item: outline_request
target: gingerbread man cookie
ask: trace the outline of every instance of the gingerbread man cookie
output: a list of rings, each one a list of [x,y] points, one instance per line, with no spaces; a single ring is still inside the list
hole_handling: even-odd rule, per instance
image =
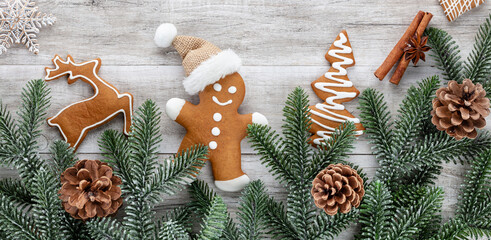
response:
[[[355,122],[356,130],[355,135],[362,135],[364,128],[359,119],[353,116],[341,103],[350,101],[356,98],[360,93],[354,86],[352,82],[348,79],[346,68],[353,66],[355,63],[351,46],[347,33],[344,29],[338,36],[325,55],[326,60],[332,64],[327,73],[312,82],[311,86],[317,96],[326,101],[309,107],[310,108],[312,124],[310,132],[314,135],[311,138],[311,143],[316,146],[329,139],[336,127],[347,121]]]
[[[45,81],[51,81],[59,78],[63,76],[68,75],[67,83],[71,84],[75,82],[79,79],[89,84],[93,87],[94,93],[92,97],[70,104],[58,112],[55,116],[48,118],[48,125],[54,127],[58,127],[61,134],[71,147],[77,149],[86,136],[89,131],[110,121],[120,113],[124,113],[124,133],[128,134],[130,130],[133,105],[133,96],[129,93],[121,93],[112,85],[98,76],[98,72],[101,65],[101,59],[97,59],[81,63],[75,63],[69,54],[66,61],[56,54],[52,61],[56,68],[45,68],[46,74]]]
[[[172,24],[163,24],[156,30],[155,42],[162,47],[168,47],[171,43],[183,58],[183,66],[188,77],[183,82],[186,91],[192,95],[199,93],[200,104],[195,105],[180,98],[171,98],[166,105],[166,112],[169,117],[186,128],[187,132],[179,148],[179,152],[196,144],[208,145],[209,151],[208,158],[211,163],[216,186],[221,190],[231,192],[238,191],[245,187],[250,181],[249,177],[241,170],[241,151],[240,144],[242,139],[246,137],[246,126],[253,123],[268,124],[267,120],[262,114],[256,113],[243,115],[238,113],[238,109],[243,101],[245,94],[245,84],[238,71],[241,65],[241,59],[231,50],[222,51],[214,45],[202,39],[188,36],[176,36],[177,31]]]

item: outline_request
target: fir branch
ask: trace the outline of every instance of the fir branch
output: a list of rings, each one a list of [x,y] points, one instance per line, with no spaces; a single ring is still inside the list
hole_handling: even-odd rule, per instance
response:
[[[463,79],[462,68],[462,63],[461,58],[459,55],[460,51],[454,40],[452,38],[448,33],[442,30],[435,28],[431,27],[425,31],[425,34],[429,36],[428,41],[428,45],[432,48],[433,54],[429,54],[436,59],[438,68],[443,71],[443,75],[445,80],[455,80],[461,83]]]
[[[454,161],[458,159],[462,161],[469,160],[472,156],[477,155],[482,151],[491,147],[491,135],[485,133],[481,134],[475,139],[463,139],[459,141],[449,136],[443,132],[437,132],[426,135],[423,141],[418,142],[407,151],[404,155],[400,157],[399,164],[399,171],[395,174],[400,179],[406,179],[406,184],[413,184],[420,185],[431,184],[437,177],[440,173],[441,165],[444,162]]]
[[[284,205],[280,202],[276,202],[273,198],[269,198],[266,203],[267,208],[265,222],[268,227],[269,231],[266,233],[271,235],[275,239],[300,239],[296,231],[296,230],[287,217]]]
[[[356,239],[384,240],[387,239],[391,218],[394,212],[394,208],[391,195],[388,189],[383,182],[378,180],[371,183],[367,189],[360,212],[360,222],[362,225],[361,235]]]
[[[263,233],[265,227],[264,222],[264,213],[266,210],[266,202],[268,198],[266,194],[264,184],[259,180],[255,180],[257,181],[253,181],[244,189],[240,198],[240,203],[237,215],[240,223],[239,226],[239,239],[247,240],[259,240],[264,238]]]
[[[44,122],[46,111],[49,106],[50,97],[49,96],[50,90],[43,79],[35,80],[29,81],[27,85],[22,92],[22,104],[18,114],[21,120],[22,120],[19,126],[20,143],[26,154],[32,152],[37,149],[37,139],[40,135],[41,131],[39,128]]]
[[[121,186],[122,190],[128,192],[135,188],[133,176],[131,170],[132,167],[129,154],[130,154],[129,143],[124,135],[114,130],[107,130],[103,132],[99,141],[99,147],[104,157],[104,161],[110,163],[111,166],[114,166],[114,170],[117,175],[121,178],[123,183]]]
[[[154,198],[157,200],[160,193],[171,195],[180,190],[190,182],[195,179],[200,170],[204,165],[204,160],[206,157],[208,151],[206,146],[194,146],[189,149],[183,150],[183,152],[179,153],[177,157],[164,161],[164,164],[158,166],[155,175],[150,180],[149,187],[142,193],[144,197]]]
[[[155,213],[152,210],[150,204],[143,199],[139,194],[132,194],[127,196],[125,200],[127,205],[125,209],[126,215],[123,219],[123,225],[127,231],[130,239],[153,239],[156,234],[156,226],[153,221]]]
[[[433,223],[433,221],[437,213],[439,213],[443,199],[443,191],[439,188],[431,188],[426,195],[423,196],[406,209],[397,209],[395,218],[399,221],[394,221],[390,222],[389,235],[387,239],[392,240],[407,239],[414,235],[419,234],[422,229],[429,224]]]
[[[316,211],[315,211],[313,202],[309,187],[306,182],[301,185],[297,185],[289,186],[288,189],[289,193],[287,199],[288,208],[287,209],[287,216],[290,222],[293,226],[297,235],[304,239],[308,234],[308,230],[314,221],[316,216]]]
[[[50,150],[52,157],[49,158],[51,165],[52,172],[57,176],[59,176],[68,168],[73,166],[77,162],[76,155],[73,149],[65,141],[57,140],[52,145]]]
[[[19,110],[18,114],[20,118],[18,146],[19,150],[14,152],[15,153],[19,152],[21,156],[16,161],[15,166],[18,170],[20,177],[27,187],[30,188],[37,172],[40,167],[45,165],[45,161],[41,160],[37,152],[37,139],[40,135],[41,131],[39,128],[44,123],[44,119],[50,100],[49,93],[50,91],[42,79],[34,80],[28,82],[27,86],[23,88],[21,100],[22,104]]]
[[[434,240],[443,240],[454,239],[463,232],[464,232],[467,227],[466,223],[459,219],[451,219],[451,220],[445,223],[441,228],[434,236],[429,239]]]
[[[408,89],[406,96],[403,100],[398,111],[399,113],[398,119],[395,121],[394,132],[392,144],[393,148],[392,150],[396,157],[409,146],[407,142],[414,142],[420,135],[421,129],[425,121],[430,121],[431,117],[430,113],[432,109],[432,102],[436,90],[439,86],[440,82],[438,76],[434,76],[427,78],[418,83],[418,87],[412,86]]]
[[[123,220],[123,224],[131,239],[151,239],[158,235],[156,231],[157,227],[154,221],[154,214],[151,205],[156,199],[149,199],[145,194],[149,187],[154,174],[155,169],[158,165],[157,160],[157,153],[158,145],[161,140],[161,135],[158,127],[160,120],[160,113],[155,103],[150,100],[146,100],[138,109],[133,118],[132,131],[128,140],[129,144],[127,149],[125,148],[120,150],[127,150],[129,158],[128,162],[129,172],[129,179],[132,183],[132,188],[126,188],[122,189],[127,204],[126,211],[126,215]],[[108,150],[115,150],[109,145]],[[116,138],[111,138],[108,140],[119,140]],[[107,144],[112,144],[109,142],[103,141]]]
[[[464,77],[471,79],[475,83],[480,83],[484,86],[491,87],[491,13],[485,21],[480,27],[478,32],[475,38],[475,42],[474,47],[468,58],[466,63],[464,67]]]
[[[204,181],[200,180],[195,180],[191,185],[189,189],[190,194],[193,200],[189,205],[189,211],[195,213],[194,219],[201,219],[209,210],[211,206],[213,200],[217,195]],[[231,240],[236,240],[240,239],[239,234],[239,229],[237,225],[233,221],[229,214],[227,214],[227,218],[224,230],[223,231],[223,238]]]
[[[7,111],[7,107],[0,102],[0,165],[4,165],[9,166],[15,163],[16,159],[20,158],[21,152],[19,148],[19,136],[18,127],[12,117],[9,111]]]
[[[13,239],[26,240],[40,240],[42,239],[35,234],[36,231],[34,221],[28,216],[20,209],[16,205],[12,203],[9,197],[0,194],[0,225],[5,233]]]
[[[464,232],[460,233],[457,237],[457,239],[461,240],[474,239],[490,239],[491,237],[491,230],[489,229],[474,228],[470,227],[472,228],[467,228]]]
[[[64,216],[65,211],[61,207],[61,202],[58,196],[58,189],[61,187],[57,177],[47,170],[42,167],[36,174],[33,184],[33,190],[35,204],[33,206],[32,216],[34,216],[34,221],[38,231],[36,232],[46,239],[63,238],[67,236],[62,236],[63,230],[62,219]]]
[[[310,232],[307,239],[333,239],[344,230],[352,223],[358,218],[359,212],[357,209],[352,209],[351,211],[345,214],[339,213],[333,216],[330,216],[324,213],[320,213],[317,217],[313,224],[311,225]]]
[[[240,200],[239,212],[237,213],[240,224],[239,227],[235,224],[229,214],[227,214],[227,218],[222,238],[233,240],[244,239],[261,239],[261,235],[264,228],[263,223],[264,211],[266,211],[266,201],[267,197],[264,188],[264,184],[258,180],[250,183],[242,192]],[[206,183],[200,180],[197,180],[191,184],[190,193],[193,200],[189,205],[190,207],[190,211],[197,213],[196,218],[200,218],[205,215],[210,208],[213,200],[217,195]]]
[[[202,240],[211,240],[218,239],[222,236],[225,225],[227,218],[227,209],[224,203],[222,198],[218,196],[215,196],[207,213],[199,235],[198,235],[197,239]]]
[[[312,149],[309,143],[311,135],[309,131],[311,126],[311,121],[310,117],[308,96],[302,88],[298,87],[289,94],[283,109],[284,123],[282,127],[284,138],[283,142],[284,146],[284,156],[287,156],[287,160],[294,171],[291,172],[296,181],[288,183],[289,194],[287,199],[288,203],[287,214],[291,224],[295,227],[296,231],[299,236],[306,236],[308,228],[315,218],[315,211],[311,200],[310,189],[311,180],[310,173],[308,168],[311,163]]]
[[[178,207],[166,212],[165,212],[160,221],[161,222],[170,222],[168,221],[175,222],[184,227],[185,230],[190,231],[191,231],[192,223],[190,220],[191,211],[190,213],[189,208],[183,207]]]
[[[311,135],[309,132],[311,125],[308,96],[302,88],[297,87],[293,92],[289,94],[287,100],[283,109],[284,123],[282,127],[284,137],[283,141],[284,147],[284,155],[287,156],[291,166],[296,171],[291,172],[297,180],[296,185],[303,187],[306,179],[306,175],[305,164],[312,154],[312,151],[309,142]]]
[[[295,178],[293,176],[293,170],[291,164],[286,156],[282,152],[285,147],[283,145],[283,140],[270,126],[258,124],[250,124],[247,129],[249,140],[256,152],[261,156],[260,160],[266,167],[270,167],[272,175],[278,180],[283,183],[289,184],[295,182]]]
[[[213,200],[217,195],[204,181],[198,179],[190,184],[189,192],[193,200],[189,205],[190,212],[194,212],[202,216],[207,213],[207,212],[210,207]]]
[[[346,222],[341,220],[346,218],[340,218],[340,224],[329,223],[325,225],[319,222],[310,192],[312,179],[318,169],[324,167],[317,164],[326,164],[331,161],[342,162],[341,158],[345,156],[351,145],[353,130],[353,124],[347,123],[339,128],[329,143],[320,150],[325,152],[313,153],[313,149],[309,144],[311,135],[309,131],[311,123],[308,107],[307,95],[301,88],[297,88],[289,95],[283,110],[285,118],[283,128],[284,139],[280,138],[270,127],[255,125],[249,128],[249,136],[254,147],[262,157],[265,166],[271,167],[270,171],[284,184],[289,192],[287,202],[288,206],[285,210],[283,203],[276,203],[272,198],[267,200],[265,222],[269,229],[268,233],[275,239],[312,239],[311,235],[320,236],[310,231],[314,223],[320,229],[324,229],[325,226],[332,227],[327,233],[321,233],[321,238],[338,234],[342,228],[347,226]]]
[[[177,222],[175,221],[167,221],[162,224],[160,233],[159,234],[159,240],[174,240],[176,239],[181,240],[185,240],[190,239],[190,237],[183,226]]]
[[[392,156],[392,148],[393,132],[391,129],[392,124],[389,110],[383,95],[374,89],[368,88],[359,96],[360,111],[361,109],[360,118],[362,119],[362,123],[366,129],[365,132],[366,136],[370,139],[370,143],[374,145],[374,152],[381,166],[385,166],[391,163],[386,161]]]
[[[319,151],[314,153],[310,165],[307,169],[308,174],[307,179],[311,180],[323,169],[327,167],[330,164],[336,163],[342,161],[354,147],[353,144],[355,138],[354,133],[356,129],[354,123],[350,122],[345,122],[336,128],[334,132],[329,139],[325,141],[326,144],[322,146],[319,146]]]
[[[64,214],[64,218],[62,219],[62,223],[66,228],[63,229],[64,235],[69,236],[68,239],[73,240],[91,240],[89,231],[86,223],[83,222],[78,219],[73,218],[69,213],[65,212]]]
[[[131,168],[130,170],[134,184],[133,193],[138,194],[145,190],[151,180],[153,173],[158,165],[157,162],[157,157],[158,145],[161,141],[161,135],[159,129],[160,117],[160,113],[155,103],[151,100],[147,100],[137,110],[133,117],[133,122],[129,139],[129,146],[131,150],[130,159]]]
[[[484,217],[486,221],[481,222],[486,222],[491,225],[489,221],[491,217],[491,202],[489,201],[491,194],[491,147],[490,150],[483,153],[471,162],[471,168],[466,175],[466,178],[462,187],[461,198],[458,205],[457,216],[463,219],[467,223],[472,226],[476,224],[480,217]]]
[[[223,239],[230,240],[236,240],[240,239],[240,235],[239,230],[237,226],[233,221],[229,213],[228,218],[228,219],[223,232]]]
[[[107,217],[105,218],[95,218],[87,221],[86,225],[92,239],[109,240],[121,240],[130,239],[124,228],[115,220]]]
[[[11,198],[11,200],[18,204],[22,206],[22,208],[28,207],[32,205],[34,203],[32,194],[29,191],[21,181],[17,179],[6,178],[4,179],[0,179],[0,195],[7,196]]]

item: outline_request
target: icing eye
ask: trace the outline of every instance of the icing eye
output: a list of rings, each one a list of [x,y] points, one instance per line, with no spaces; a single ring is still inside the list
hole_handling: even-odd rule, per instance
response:
[[[231,86],[228,90],[228,92],[232,94],[236,93],[237,89],[235,86]]]
[[[221,91],[222,87],[220,84],[216,83],[213,85],[214,90],[218,92]]]

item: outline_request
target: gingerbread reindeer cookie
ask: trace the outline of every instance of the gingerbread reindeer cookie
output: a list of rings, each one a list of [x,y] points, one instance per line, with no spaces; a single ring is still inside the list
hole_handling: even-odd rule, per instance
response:
[[[120,93],[115,87],[98,76],[98,72],[101,65],[101,59],[97,59],[81,63],[75,63],[69,54],[65,62],[60,56],[56,55],[52,61],[56,68],[45,68],[46,74],[45,81],[51,81],[59,78],[68,75],[67,83],[71,84],[75,82],[79,79],[91,85],[94,91],[94,95],[92,97],[70,104],[58,112],[55,116],[48,118],[48,125],[54,127],[58,127],[61,134],[71,147],[77,149],[86,136],[89,131],[110,121],[120,113],[124,113],[124,133],[128,134],[130,130],[133,105],[133,96],[129,93]]]
[[[347,33],[344,29],[338,36],[325,55],[326,60],[331,63],[331,67],[327,73],[312,82],[311,86],[317,96],[326,101],[309,107],[310,108],[312,124],[310,132],[313,134],[311,138],[311,142],[315,147],[330,137],[336,127],[347,121],[352,121],[356,127],[355,135],[362,135],[364,128],[359,119],[353,116],[341,103],[350,101],[356,98],[360,93],[354,86],[352,82],[348,79],[346,68],[353,66],[355,63],[351,46]]]
[[[187,132],[179,148],[179,152],[196,144],[208,145],[209,151],[208,158],[211,163],[216,186],[223,191],[238,191],[245,187],[250,181],[249,177],[241,170],[241,152],[240,143],[242,139],[246,137],[246,131],[247,125],[252,123],[269,124],[262,114],[256,113],[243,115],[238,113],[238,109],[243,101],[245,94],[245,85],[241,75],[237,72],[241,65],[241,59],[231,50],[221,50],[211,43],[199,38],[188,36],[178,36],[173,24],[163,24],[157,29],[155,41],[158,46],[168,47],[172,44],[181,56],[183,60],[183,66],[187,76],[183,83],[186,92],[192,95],[199,93],[200,102],[196,105],[179,98],[171,98],[166,105],[166,111],[167,115],[185,128]]]

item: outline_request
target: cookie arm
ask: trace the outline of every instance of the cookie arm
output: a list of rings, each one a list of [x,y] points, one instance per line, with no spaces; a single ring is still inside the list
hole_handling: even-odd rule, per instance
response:
[[[252,123],[260,124],[265,125],[269,125],[267,118],[262,114],[257,112],[256,112],[252,114]]]
[[[256,113],[241,115],[244,128],[248,128],[246,127],[250,124],[256,123],[259,124],[267,125],[269,124],[265,116],[259,113],[255,112]]]
[[[172,98],[168,100],[166,104],[166,113],[172,120],[176,121],[177,117],[180,115],[181,111],[184,106],[186,102],[185,100],[178,98]]]

